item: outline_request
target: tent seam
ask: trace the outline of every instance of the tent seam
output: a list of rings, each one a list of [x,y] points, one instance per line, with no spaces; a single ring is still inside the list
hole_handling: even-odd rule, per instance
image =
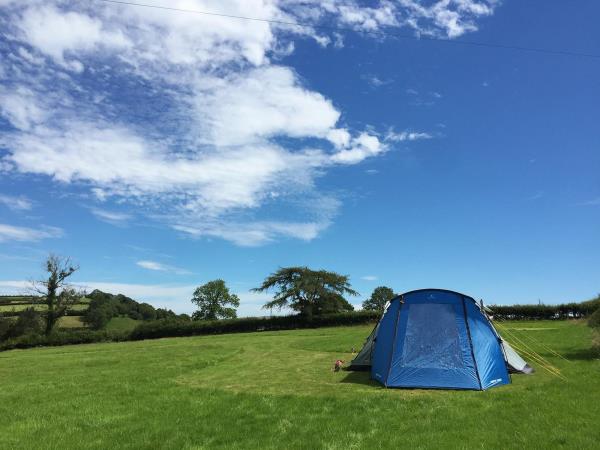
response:
[[[391,370],[392,361],[395,350],[396,344],[397,333],[400,316],[400,312],[404,303],[403,300],[403,295],[400,298],[400,304],[398,309],[397,316],[395,322],[394,334],[392,343],[392,347],[390,355],[388,364],[388,368],[384,384],[387,389],[388,386],[388,381]]]
[[[468,322],[468,318],[465,300],[465,296],[461,296],[462,300],[463,311],[465,323],[471,354],[473,361],[478,382],[481,391],[483,389],[482,384],[479,372],[477,363],[474,352],[472,339],[470,331],[470,327]]]

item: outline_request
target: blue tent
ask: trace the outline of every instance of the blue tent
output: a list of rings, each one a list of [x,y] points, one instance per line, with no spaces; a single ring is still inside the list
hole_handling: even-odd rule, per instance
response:
[[[437,289],[424,289],[406,293],[394,298],[388,305],[377,327],[371,352],[371,377],[387,387],[461,389],[485,390],[492,387],[511,383],[500,338],[487,317],[473,298],[456,292]]]

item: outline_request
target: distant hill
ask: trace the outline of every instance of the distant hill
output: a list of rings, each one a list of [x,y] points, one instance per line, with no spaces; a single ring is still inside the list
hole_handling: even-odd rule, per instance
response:
[[[82,318],[84,323],[95,329],[104,329],[113,318],[124,317],[137,321],[149,321],[159,319],[179,317],[173,311],[161,308],[155,308],[151,305],[147,303],[137,301],[122,294],[111,294],[96,289],[86,296],[89,300],[89,306]],[[189,320],[189,316],[185,315]]]

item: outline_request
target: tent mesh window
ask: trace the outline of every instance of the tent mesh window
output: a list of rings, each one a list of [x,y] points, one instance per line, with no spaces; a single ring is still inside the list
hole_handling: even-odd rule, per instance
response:
[[[417,368],[430,368],[439,369],[464,368],[463,358],[456,320],[456,310],[452,304],[414,304],[407,307],[408,318],[402,356],[402,365]]]

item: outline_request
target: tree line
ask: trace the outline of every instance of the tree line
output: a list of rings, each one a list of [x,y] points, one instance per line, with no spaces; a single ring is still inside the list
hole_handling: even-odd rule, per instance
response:
[[[307,267],[284,267],[269,275],[261,285],[251,290],[258,293],[273,292],[273,299],[263,305],[263,309],[271,310],[275,309],[280,310],[286,308],[307,319],[317,316],[353,311],[355,307],[344,297],[359,295],[351,286],[348,276],[324,270],[313,270]],[[191,301],[199,308],[191,317],[196,320],[207,320],[228,319],[237,318],[236,308],[240,305],[238,296],[231,293],[223,280],[219,279],[209,282],[197,288]],[[370,298],[364,301],[362,305],[363,310],[383,312],[384,305],[396,295],[390,287],[381,286],[374,290]]]
[[[140,321],[152,321],[164,319],[183,321],[211,321],[237,318],[237,309],[240,304],[239,297],[230,291],[224,280],[218,279],[210,281],[196,288],[190,301],[198,308],[191,316],[175,313],[169,309],[155,308],[147,303],[141,303],[121,294],[114,295],[97,290],[87,293],[70,284],[68,280],[80,267],[69,259],[50,254],[45,263],[46,278],[32,283],[32,289],[35,294],[29,298],[33,303],[44,305],[46,309],[39,311],[33,308],[27,308],[20,312],[16,320],[0,317],[0,341],[27,335],[43,335],[47,338],[53,333],[60,318],[73,312],[71,308],[85,299],[89,302],[87,310],[82,314],[83,323],[92,330],[103,330],[113,317],[127,317]],[[354,311],[353,305],[346,300],[345,296],[357,296],[357,292],[351,287],[348,276],[324,270],[313,270],[306,267],[285,267],[268,276],[253,292],[273,292],[273,299],[262,307],[268,310],[288,308],[304,320],[311,320],[315,317]],[[381,312],[386,302],[394,296],[392,289],[379,286],[362,305],[364,310]]]
[[[109,340],[123,340],[243,331],[257,331],[368,323],[378,319],[389,301],[397,295],[390,287],[378,286],[362,304],[362,311],[355,312],[353,305],[345,298],[359,295],[351,286],[348,276],[324,270],[315,270],[301,266],[280,268],[268,276],[253,292],[272,293],[272,299],[263,305],[264,310],[289,310],[295,314],[265,318],[251,318],[237,319],[237,309],[240,305],[239,297],[230,291],[223,279],[208,281],[194,290],[191,301],[197,310],[190,316],[138,302],[121,294],[114,295],[96,290],[88,294],[69,284],[68,279],[80,268],[69,259],[50,255],[45,263],[46,278],[31,285],[36,295],[31,297],[37,303],[45,305],[45,309],[38,311],[28,308],[20,312],[16,320],[0,317],[0,349],[21,348],[38,345],[58,345]],[[497,320],[560,319],[590,317],[590,325],[600,330],[600,295],[597,299],[586,302],[557,305],[533,305],[491,306],[491,315]],[[81,314],[87,329],[55,331],[59,318],[76,312],[70,309],[76,304],[81,304],[84,298],[89,302],[88,310]],[[110,319],[121,316],[136,320],[140,322],[133,331],[107,332],[105,328]]]

